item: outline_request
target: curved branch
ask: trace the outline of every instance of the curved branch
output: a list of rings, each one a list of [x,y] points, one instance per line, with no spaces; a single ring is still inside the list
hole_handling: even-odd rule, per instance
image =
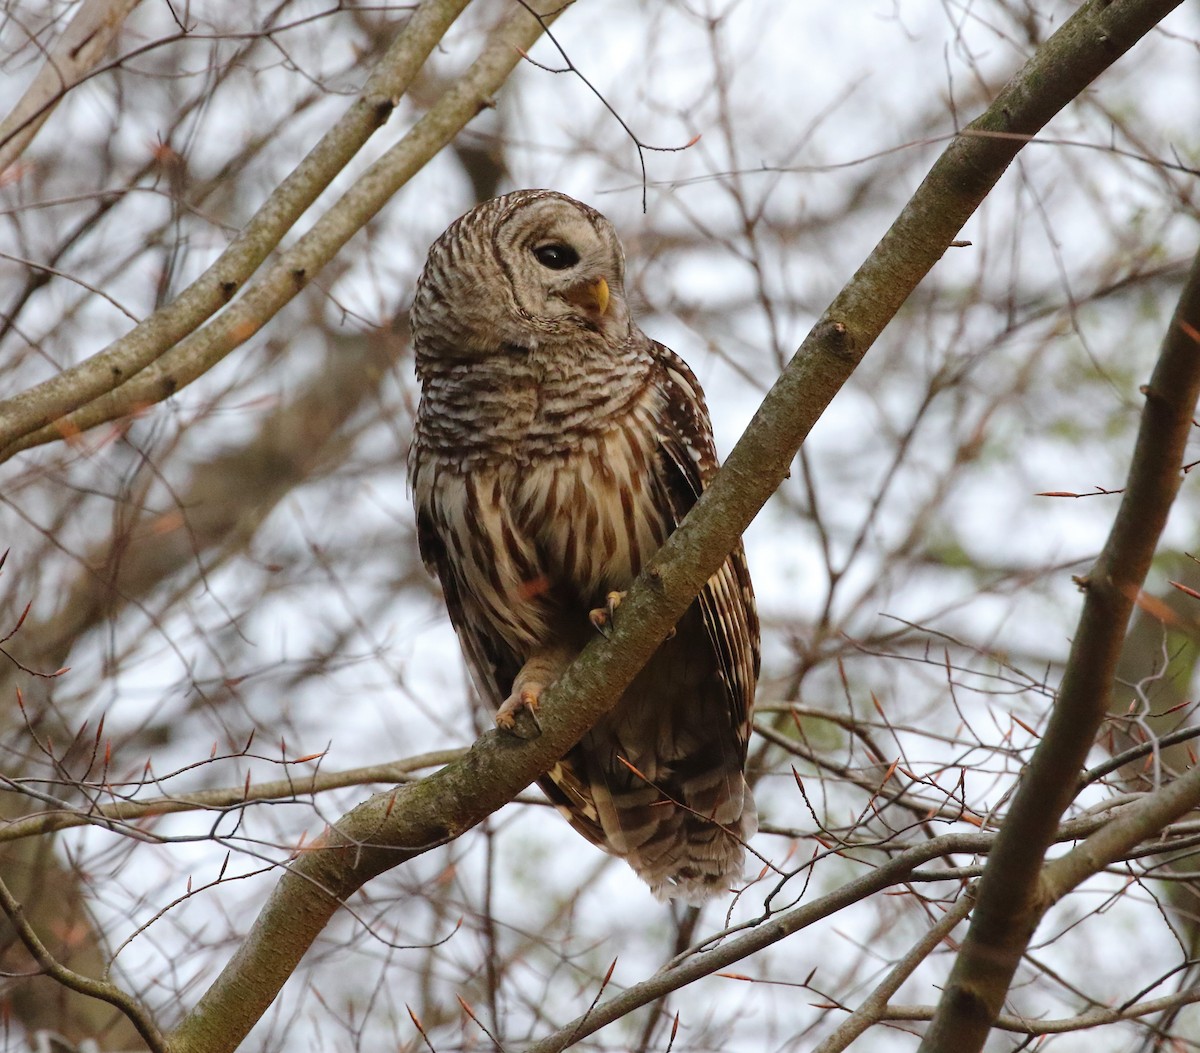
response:
[[[92,979],[75,972],[56,960],[26,920],[24,910],[3,881],[0,881],[0,909],[7,917],[21,941],[45,974],[70,990],[111,1004],[126,1016],[143,1039],[154,1053],[165,1053],[166,1047],[162,1036],[146,1009],[135,998],[112,983]]]

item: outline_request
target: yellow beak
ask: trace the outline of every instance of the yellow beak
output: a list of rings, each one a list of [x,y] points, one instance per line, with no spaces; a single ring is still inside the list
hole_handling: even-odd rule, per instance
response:
[[[602,315],[606,314],[610,299],[610,290],[605,278],[601,277],[595,280],[571,289],[562,294],[567,301],[586,308],[594,308]]]

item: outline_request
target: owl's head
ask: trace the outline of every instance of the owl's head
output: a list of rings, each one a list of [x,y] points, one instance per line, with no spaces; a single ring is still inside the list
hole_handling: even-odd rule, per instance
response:
[[[508,347],[535,350],[617,346],[629,336],[631,325],[624,292],[624,255],[611,223],[597,211],[565,195],[549,190],[522,190],[482,203],[455,222],[431,247],[412,310],[413,336],[419,352],[480,356]]]

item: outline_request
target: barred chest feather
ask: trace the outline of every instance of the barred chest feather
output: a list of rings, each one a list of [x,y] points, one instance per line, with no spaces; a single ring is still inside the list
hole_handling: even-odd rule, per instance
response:
[[[563,618],[578,619],[578,631],[586,634],[586,612],[602,604],[608,591],[625,589],[669,533],[658,488],[656,421],[663,411],[664,393],[650,384],[619,415],[602,420],[602,429],[580,437],[571,449],[538,454],[527,449],[520,456],[482,463],[471,458],[466,465],[432,451],[423,452],[413,479],[417,507],[448,549],[462,601],[518,654],[526,654],[538,644],[563,634]]]

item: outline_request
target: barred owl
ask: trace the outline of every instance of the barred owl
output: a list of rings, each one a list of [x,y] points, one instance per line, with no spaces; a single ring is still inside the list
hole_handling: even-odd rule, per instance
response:
[[[697,499],[718,465],[699,382],[683,361],[634,325],[624,296],[624,254],[611,224],[595,210],[558,192],[525,189],[487,202],[460,217],[431,247],[410,314],[421,396],[409,466],[422,558],[438,579],[477,688],[504,728],[560,674],[612,613],[620,595]],[[701,902],[742,878],[743,842],[756,830],[756,809],[743,773],[759,659],[759,628],[744,552],[738,546],[614,707],[539,781],[545,793],[587,840],[628,862],[659,897]]]

